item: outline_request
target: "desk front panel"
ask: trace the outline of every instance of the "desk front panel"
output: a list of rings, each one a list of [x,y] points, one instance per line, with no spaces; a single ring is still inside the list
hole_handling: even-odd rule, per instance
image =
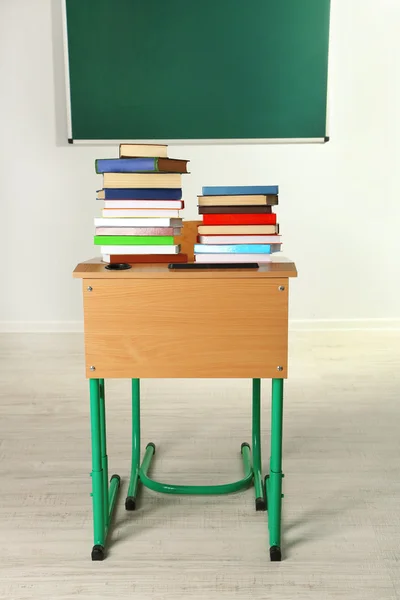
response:
[[[288,301],[288,279],[189,279],[115,279],[111,280],[87,279],[83,281],[86,368],[86,377],[111,378],[260,378],[287,377]]]

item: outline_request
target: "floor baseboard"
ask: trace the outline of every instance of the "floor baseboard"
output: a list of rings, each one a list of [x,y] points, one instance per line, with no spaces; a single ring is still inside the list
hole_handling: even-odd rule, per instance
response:
[[[289,321],[289,327],[290,331],[352,331],[356,330],[361,331],[375,330],[396,331],[400,330],[400,318],[374,318],[370,319],[294,319]],[[83,321],[0,321],[0,333],[83,333]]]
[[[83,321],[0,321],[0,333],[83,333]]]
[[[374,330],[381,331],[400,330],[400,318],[373,318],[369,319],[310,319],[298,320],[294,319],[289,321],[289,327],[290,331],[367,331]]]

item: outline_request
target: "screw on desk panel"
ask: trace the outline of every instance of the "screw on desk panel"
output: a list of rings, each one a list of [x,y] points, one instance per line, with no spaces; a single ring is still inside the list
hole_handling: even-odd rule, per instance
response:
[[[285,286],[281,285],[278,287],[279,292],[280,291],[284,291],[285,290]]]
[[[280,371],[284,370],[283,369],[283,367],[281,366],[277,366],[277,370]]]
[[[96,369],[96,367],[92,365],[91,367],[90,365],[90,370],[93,371],[97,370]]]
[[[91,286],[88,286],[87,289],[87,291],[91,292],[93,289]]]

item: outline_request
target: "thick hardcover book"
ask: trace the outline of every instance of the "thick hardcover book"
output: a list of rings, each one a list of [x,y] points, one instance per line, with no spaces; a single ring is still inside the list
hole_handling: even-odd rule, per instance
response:
[[[95,167],[96,173],[139,173],[147,172],[180,173],[187,173],[187,166],[188,160],[173,159],[153,157],[154,158],[131,158],[109,159],[97,159],[95,162]]]
[[[127,245],[160,245],[165,246],[174,244],[174,236],[135,236],[113,235],[96,235],[94,238],[94,245],[116,245],[120,244]]]
[[[103,255],[102,258],[103,262],[108,263],[126,263],[130,264],[141,263],[168,263],[172,262],[177,263],[188,263],[188,255],[181,253],[173,256],[156,254],[150,255],[120,255],[116,254],[110,255]]]
[[[162,217],[179,218],[180,214],[180,210],[170,209],[113,209],[115,208],[108,209],[108,208],[101,211],[102,216],[107,218],[120,218],[124,217],[128,218],[147,217],[151,218]]]
[[[198,196],[198,206],[229,206],[236,205],[234,206],[273,205],[278,205],[278,196],[274,195],[239,195],[227,196],[222,195],[218,196]]]
[[[168,146],[164,144],[120,144],[119,151],[119,155],[121,158],[140,157],[167,157]]]
[[[171,173],[104,173],[103,178],[103,188],[130,188],[171,189],[182,188],[182,178],[181,174]]]
[[[101,235],[108,236],[112,235],[125,236],[169,236],[180,235],[182,230],[181,228],[165,227],[131,227],[99,227],[95,228],[95,235]]]
[[[107,209],[175,209],[179,210],[184,208],[184,202],[180,200],[105,200],[103,206]]]
[[[202,244],[253,244],[257,243],[266,244],[281,244],[281,235],[199,235],[198,238],[198,242]]]
[[[137,218],[133,219],[123,218],[95,218],[94,223],[95,227],[125,227],[129,226],[140,227],[182,227],[182,219],[178,218]]]
[[[260,263],[271,262],[273,255],[264,253],[256,254],[258,253],[237,254],[221,253],[215,254],[201,253],[195,255],[195,262],[202,263],[222,263],[226,262],[230,263],[234,262],[235,263],[242,262],[246,263],[250,262],[251,263],[255,262]]]
[[[272,211],[272,207],[268,205],[263,206],[261,205],[259,206],[199,206],[198,209],[199,214],[270,214]]]
[[[127,188],[118,188],[114,189],[108,188],[97,191],[97,199],[100,200],[182,200],[182,188],[161,189],[147,188],[149,189]]]
[[[280,245],[276,248],[269,244],[242,244],[226,245],[222,244],[218,245],[210,244],[194,244],[194,253],[209,253],[214,254],[218,253],[239,254],[245,254],[264,253],[269,254],[280,249]]]
[[[256,235],[265,234],[270,235],[279,233],[279,225],[225,225],[227,226],[218,225],[208,226],[200,225],[197,232],[201,235],[240,235],[244,234],[251,235]]]
[[[276,195],[279,193],[279,189],[277,185],[262,185],[258,186],[206,186],[202,188],[202,196],[213,195]]]
[[[203,225],[245,225],[268,224],[276,224],[277,217],[276,214],[270,213],[272,214],[230,214],[220,215],[216,214],[212,215],[203,215]]]
[[[180,250],[180,244],[176,245],[132,245],[114,245],[100,246],[100,253],[108,255],[121,254],[159,254],[172,255],[179,254]]]

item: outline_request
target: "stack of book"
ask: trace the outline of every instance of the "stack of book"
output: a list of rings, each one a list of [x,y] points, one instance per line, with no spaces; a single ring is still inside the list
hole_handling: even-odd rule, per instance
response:
[[[229,186],[227,187],[202,187],[202,196],[198,196],[198,209],[203,218],[203,224],[198,227],[198,243],[194,246],[195,262],[201,263],[256,262],[261,263],[270,261],[272,253],[281,251],[281,238],[277,221],[276,214],[272,212],[272,207],[278,204],[278,186]]]
[[[101,218],[95,218],[95,231],[94,244],[99,246],[103,261],[107,263],[170,262],[187,262],[187,256],[180,254],[180,246],[174,242],[174,236],[181,235],[182,221],[180,211],[185,207],[182,198],[182,174],[187,172],[187,160],[169,159],[167,145],[137,144],[121,144],[119,148],[119,158],[96,160],[96,173],[103,174],[103,189],[98,191],[96,199],[105,201]]]

